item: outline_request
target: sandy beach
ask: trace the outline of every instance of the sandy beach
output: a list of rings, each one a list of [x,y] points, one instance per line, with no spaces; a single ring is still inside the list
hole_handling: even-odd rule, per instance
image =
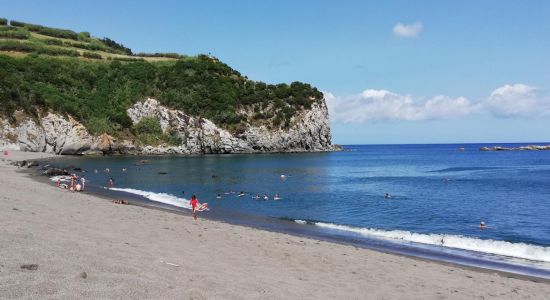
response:
[[[502,273],[479,270],[378,252],[370,250],[255,229],[202,219],[194,222],[190,215],[183,215],[131,205],[116,205],[107,200],[83,193],[75,193],[38,182],[5,161],[0,163],[0,298],[45,299],[117,298],[136,299],[410,299],[550,299],[550,285],[547,280],[535,280],[520,277],[514,278]],[[10,152],[9,159],[16,160],[44,158],[45,154]]]

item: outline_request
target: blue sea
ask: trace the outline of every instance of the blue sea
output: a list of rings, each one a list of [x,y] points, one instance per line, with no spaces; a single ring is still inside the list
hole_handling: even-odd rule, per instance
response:
[[[188,211],[188,198],[195,193],[200,202],[207,202],[210,210],[202,213],[199,217],[210,217],[231,222],[369,247],[381,250],[537,275],[550,277],[550,151],[479,151],[480,147],[494,144],[446,144],[442,145],[375,145],[345,146],[345,151],[328,153],[221,155],[174,157],[74,157],[63,161],[61,167],[79,167],[86,171],[78,174],[85,177],[90,190],[115,197],[127,196],[148,205]],[[104,189],[110,176],[115,180],[115,189]],[[488,226],[483,231],[478,227],[482,220]],[[497,144],[512,147],[526,144]],[[137,163],[144,159],[150,161],[144,164]],[[272,200],[277,193],[281,200]]]

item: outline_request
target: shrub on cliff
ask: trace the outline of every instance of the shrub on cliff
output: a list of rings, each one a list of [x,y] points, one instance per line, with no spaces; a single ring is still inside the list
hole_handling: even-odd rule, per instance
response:
[[[11,26],[22,27],[26,24],[23,22],[18,21],[14,20],[11,20],[10,23]]]
[[[160,123],[159,119],[155,117],[143,117],[134,127],[137,139],[141,144],[146,145],[157,145],[165,143],[171,145],[177,145],[181,144],[181,140],[177,137],[163,132]]]
[[[8,20],[5,18],[0,18],[0,25],[6,25],[8,24]]]
[[[71,30],[48,27],[40,25],[27,23],[13,20],[10,23],[12,26],[23,27],[30,31],[53,37],[64,38],[76,40],[78,39],[78,34]]]
[[[93,59],[102,59],[102,56],[99,54],[91,52],[83,52],[82,55],[83,57]]]
[[[149,134],[158,135],[162,134],[162,130],[159,119],[155,117],[143,117],[134,127],[137,134]]]
[[[28,39],[30,35],[29,32],[21,30],[10,30],[6,31],[0,31],[0,38],[17,39]]]
[[[11,40],[6,40],[4,41],[0,41],[0,51],[9,51],[28,52],[32,52],[38,50],[39,47],[34,44],[23,42]]]
[[[132,55],[132,53],[131,49],[130,49],[119,43],[118,43],[115,41],[108,38],[104,38],[100,40],[107,46],[111,48],[119,50],[128,55]]]

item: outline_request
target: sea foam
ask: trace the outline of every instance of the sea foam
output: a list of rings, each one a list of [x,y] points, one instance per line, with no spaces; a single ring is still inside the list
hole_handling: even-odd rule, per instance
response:
[[[550,247],[547,247],[522,243],[515,243],[504,241],[486,239],[482,239],[458,235],[442,234],[423,234],[399,230],[384,230],[368,228],[361,228],[335,224],[319,222],[308,222],[301,220],[295,220],[296,223],[303,224],[309,224],[324,228],[354,233],[369,237],[379,238],[399,242],[409,242],[446,247],[511,257],[537,261],[550,262]]]
[[[170,194],[164,193],[157,193],[129,188],[110,188],[110,190],[119,191],[133,194],[137,195],[142,196],[152,201],[168,204],[170,205],[187,209],[191,209],[188,199],[178,197]]]

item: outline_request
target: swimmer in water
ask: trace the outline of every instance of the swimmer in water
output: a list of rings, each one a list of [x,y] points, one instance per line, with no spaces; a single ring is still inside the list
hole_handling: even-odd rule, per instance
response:
[[[278,194],[275,194],[273,198],[273,200],[280,200],[281,199]]]
[[[242,191],[241,191],[238,196],[239,197],[245,196],[245,193]]]
[[[110,169],[109,168],[105,168],[104,172],[107,173],[111,172],[110,171]]]
[[[122,172],[126,172],[127,169],[126,168],[122,168]]]
[[[260,198],[259,194],[257,194],[251,198],[256,199],[260,199],[261,197]]]
[[[385,193],[384,197],[388,199],[389,198],[391,198],[391,195],[389,193]]]
[[[269,198],[268,194],[264,194],[263,199],[265,200],[269,200]]]
[[[222,198],[221,194],[218,193],[216,197],[216,199],[221,199]]]
[[[487,228],[487,227],[484,221],[481,221],[479,226],[480,230],[483,230]]]

